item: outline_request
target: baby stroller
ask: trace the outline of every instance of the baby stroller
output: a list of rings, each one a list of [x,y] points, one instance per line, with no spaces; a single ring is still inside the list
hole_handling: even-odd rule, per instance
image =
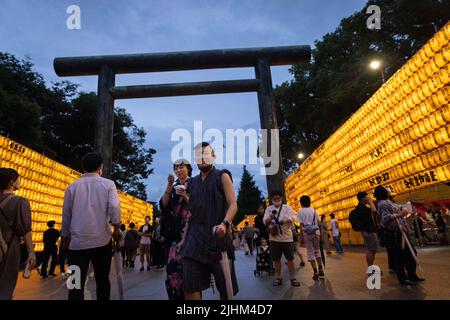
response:
[[[257,246],[256,251],[256,268],[254,271],[254,276],[258,275],[259,277],[263,271],[268,272],[270,276],[271,275],[274,274],[273,263],[271,258],[270,249],[269,245],[265,251],[261,246]]]

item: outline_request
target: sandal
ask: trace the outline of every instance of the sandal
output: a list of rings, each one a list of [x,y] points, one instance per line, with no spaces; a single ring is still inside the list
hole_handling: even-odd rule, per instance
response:
[[[298,281],[294,278],[294,279],[289,280],[291,281],[291,286],[298,287],[300,286],[300,282]]]
[[[273,281],[273,286],[280,286],[282,283],[282,279],[275,279],[274,283]]]

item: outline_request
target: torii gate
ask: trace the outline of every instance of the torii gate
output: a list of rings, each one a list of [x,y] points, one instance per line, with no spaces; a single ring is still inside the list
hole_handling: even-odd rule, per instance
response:
[[[87,76],[98,75],[98,93],[96,113],[95,144],[94,149],[102,155],[104,162],[104,176],[110,179],[112,167],[114,104],[115,99],[177,96],[245,92],[257,92],[260,117],[261,129],[278,129],[270,67],[272,65],[289,65],[309,62],[311,51],[310,46],[283,46],[275,47],[227,49],[157,53],[70,57],[54,58],[54,68],[57,76]],[[124,86],[115,86],[115,74],[173,71],[224,68],[236,68],[239,67],[255,67],[255,79],[200,82],[150,85]],[[279,190],[284,193],[284,183],[280,149],[280,164],[276,174],[266,176],[268,191]],[[270,142],[267,152],[271,155]],[[268,141],[272,141],[268,130]]]

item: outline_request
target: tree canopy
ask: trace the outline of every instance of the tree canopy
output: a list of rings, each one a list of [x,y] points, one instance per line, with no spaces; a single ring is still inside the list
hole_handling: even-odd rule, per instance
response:
[[[258,207],[262,202],[262,197],[261,192],[255,182],[253,177],[245,166],[243,166],[243,171],[242,178],[240,182],[240,186],[237,198],[238,211],[234,220],[237,224],[244,219],[246,215],[250,215],[255,214]]]
[[[92,93],[80,92],[77,85],[66,81],[53,83],[51,87],[47,87],[41,75],[33,70],[33,65],[30,60],[19,60],[13,55],[6,53],[0,53],[0,133],[53,159],[76,170],[81,171],[80,159],[85,153],[93,151],[95,124],[96,94]],[[130,194],[145,200],[147,196],[143,180],[149,177],[153,170],[151,166],[155,149],[145,147],[146,131],[136,126],[131,116],[122,108],[116,106],[114,118],[113,153],[113,163],[112,178],[121,189]]]

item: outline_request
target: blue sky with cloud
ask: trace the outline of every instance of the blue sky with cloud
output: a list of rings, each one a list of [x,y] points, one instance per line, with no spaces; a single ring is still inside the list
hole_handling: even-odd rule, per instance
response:
[[[82,91],[97,91],[97,77],[80,77],[58,78],[53,69],[54,57],[68,56],[177,51],[305,44],[312,45],[325,34],[334,30],[342,19],[363,8],[366,0],[326,0],[322,1],[304,0],[281,0],[167,1],[129,0],[125,1],[33,0],[1,0],[0,19],[0,50],[14,54],[19,58],[29,56],[48,84],[52,81],[69,80],[80,85]],[[146,144],[158,150],[153,162],[154,174],[146,181],[149,201],[157,200],[165,187],[167,175],[171,172],[171,151],[176,142],[171,141],[171,133],[178,128],[193,129],[194,121],[203,120],[203,129],[218,128],[225,134],[225,129],[252,128],[259,129],[259,117],[256,93],[240,93],[236,94],[120,100],[116,101],[116,106],[124,107],[133,117],[137,125],[146,129],[148,136]],[[237,68],[191,71],[117,75],[116,85],[146,84],[254,78],[253,68]],[[67,7],[74,4],[81,8],[81,30],[70,30],[66,28]],[[287,66],[272,68],[273,85],[292,79]],[[262,191],[266,193],[265,177],[260,174],[260,165],[248,165]],[[238,188],[243,165],[227,165],[233,174],[236,188]]]

